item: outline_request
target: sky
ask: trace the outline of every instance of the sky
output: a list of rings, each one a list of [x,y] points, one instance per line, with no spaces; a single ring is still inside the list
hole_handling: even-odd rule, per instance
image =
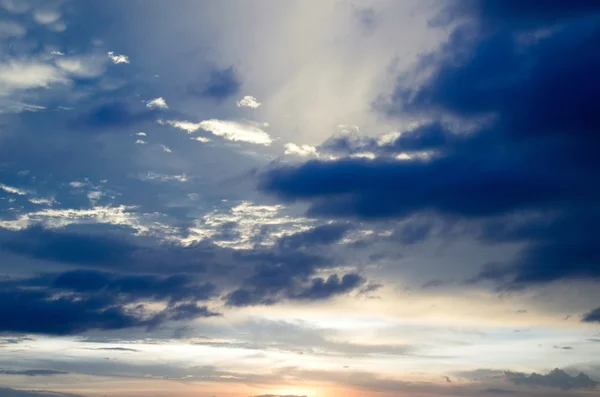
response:
[[[297,0],[281,1],[127,0],[0,0],[0,397],[438,397],[521,397],[600,396],[600,184],[600,105],[600,2],[585,0]]]

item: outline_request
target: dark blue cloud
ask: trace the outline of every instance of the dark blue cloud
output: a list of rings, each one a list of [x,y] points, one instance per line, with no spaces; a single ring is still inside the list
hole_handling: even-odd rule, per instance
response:
[[[176,275],[167,277],[139,275],[122,275],[86,270],[75,270],[62,273],[53,277],[43,276],[42,280],[50,278],[49,288],[64,290],[69,290],[80,293],[96,293],[100,292],[122,296],[130,296],[137,299],[166,300],[173,302],[185,300],[207,300],[213,296],[216,287],[210,283],[199,283],[192,277],[188,275]]]
[[[503,28],[509,26],[514,29],[527,29],[563,23],[566,19],[600,14],[600,6],[596,1],[580,0],[567,1],[555,0],[533,0],[529,1],[509,0],[456,0],[446,10],[448,20],[452,20],[465,15],[476,18],[488,26],[496,28]]]
[[[349,154],[369,150],[381,155],[375,160],[348,158],[331,161],[313,160],[301,165],[273,166],[262,175],[260,186],[262,190],[288,202],[302,201],[310,204],[309,215],[328,218],[401,219],[423,213],[434,213],[443,219],[462,219],[484,225],[478,235],[482,242],[492,244],[504,241],[525,243],[526,247],[514,261],[489,265],[477,279],[492,279],[511,288],[568,278],[600,278],[600,243],[592,231],[600,221],[600,187],[595,183],[600,167],[596,148],[600,145],[600,117],[596,97],[600,89],[600,52],[599,5],[594,2],[570,2],[467,1],[453,3],[444,13],[457,27],[438,52],[426,55],[419,66],[429,72],[423,83],[415,86],[401,75],[392,96],[375,105],[391,118],[410,116],[428,120],[424,126],[407,132],[391,143],[380,145],[372,138],[336,137],[324,144],[325,149]],[[396,160],[383,155],[422,150],[433,151],[429,159]],[[538,215],[526,217],[518,226],[511,223],[514,214]],[[452,132],[440,121],[449,118],[454,119]],[[424,227],[423,238],[429,235]]]
[[[241,307],[259,305],[271,305],[285,299],[294,300],[324,300],[353,291],[365,284],[365,279],[356,274],[345,274],[340,281],[339,275],[333,275],[325,279],[319,277],[311,280],[307,285],[303,285],[302,281],[297,278],[281,272],[277,269],[270,269],[273,274],[267,274],[264,270],[247,282],[245,286],[230,293],[226,297],[226,303],[230,306]]]
[[[297,294],[295,298],[309,300],[327,299],[337,295],[347,293],[357,288],[365,283],[365,280],[360,276],[356,274],[345,274],[340,281],[339,275],[332,275],[326,279],[320,278],[313,279],[310,287],[306,288]]]
[[[306,248],[315,246],[330,245],[339,242],[352,227],[350,224],[337,223],[339,224],[328,224],[316,227],[306,231],[300,232],[280,238],[278,242],[279,246],[283,248],[290,249]]]
[[[81,299],[73,297],[62,297],[55,299],[49,292],[20,289],[0,290],[0,318],[2,318],[0,329],[5,332],[39,333],[46,334],[69,334],[82,332],[92,329],[120,329],[145,325],[145,320],[132,313],[128,313],[123,307],[113,307],[111,301],[104,301],[92,299]]]
[[[136,327],[149,327],[158,325],[168,321],[185,320],[200,317],[208,317],[217,315],[206,308],[191,310],[188,304],[170,306],[157,314],[147,310],[140,304],[134,309],[127,308],[127,304],[135,303],[137,299],[123,299],[106,294],[97,294],[65,293],[58,295],[51,289],[31,289],[15,287],[0,287],[0,332],[35,333],[57,335],[77,334],[90,330],[112,330]]]
[[[125,238],[115,235],[80,233],[62,229],[54,230],[45,229],[39,226],[34,226],[20,231],[11,233],[4,239],[0,241],[0,248],[10,252],[17,253],[40,259],[79,264],[100,265],[110,263],[118,264],[131,255],[138,248]]]
[[[390,142],[380,143],[376,138],[370,137],[363,137],[348,135],[343,135],[330,138],[323,143],[320,148],[323,151],[331,152],[337,154],[355,154],[363,152],[370,152],[382,155],[396,155],[402,153],[418,152],[436,150],[448,150],[449,146],[457,144],[465,138],[451,132],[441,122],[431,122],[404,132],[399,136]]]
[[[394,231],[391,237],[392,241],[397,241],[405,245],[410,245],[418,243],[423,241],[427,239],[431,233],[434,225],[432,221],[428,221],[412,220],[407,223]]]
[[[73,124],[73,128],[86,132],[91,129],[98,129],[109,130],[113,128],[123,128],[132,126],[141,123],[155,121],[164,111],[157,109],[142,108],[138,110],[132,110],[129,104],[123,101],[113,101],[96,106],[92,108],[86,113],[78,117]]]
[[[204,98],[219,100],[223,100],[240,92],[241,84],[240,79],[232,65],[230,67],[223,69],[212,69],[207,80],[196,83],[192,83],[188,85],[188,92],[192,95]]]
[[[600,323],[600,307],[587,313],[582,317],[583,322],[596,323]]]
[[[117,230],[89,231],[76,228],[47,229],[37,226],[17,231],[6,231],[0,235],[0,249],[16,254],[59,264],[61,271],[65,265],[74,270],[55,272],[47,271],[40,275],[18,280],[7,280],[0,283],[0,288],[37,288],[48,294],[65,294],[105,302],[103,306],[128,304],[151,301],[164,302],[170,305],[170,311],[154,318],[155,322],[184,318],[206,309],[180,305],[176,312],[174,306],[212,299],[218,291],[231,290],[224,298],[229,305],[242,306],[274,303],[283,299],[320,299],[318,288],[322,288],[321,299],[358,287],[358,281],[349,276],[334,286],[336,279],[330,279],[322,286],[314,274],[323,269],[331,269],[338,260],[325,254],[326,248],[338,242],[352,226],[346,223],[325,225],[285,237],[272,247],[257,247],[253,249],[236,250],[217,246],[209,242],[188,246],[163,243],[150,238],[128,236]]]

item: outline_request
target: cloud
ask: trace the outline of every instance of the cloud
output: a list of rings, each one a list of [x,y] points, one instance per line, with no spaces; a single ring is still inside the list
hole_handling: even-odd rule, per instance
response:
[[[0,388],[0,394],[4,397],[83,397],[80,395],[76,394],[53,392],[47,391],[25,390],[19,390],[8,388]]]
[[[285,154],[295,155],[303,157],[314,156],[318,156],[317,148],[313,146],[309,145],[299,145],[292,143],[287,143],[284,145],[285,149]]]
[[[361,136],[351,133],[347,133],[329,138],[320,146],[320,150],[337,154],[347,155],[365,153],[375,153],[379,155],[395,155],[419,152],[436,151],[442,149],[447,150],[450,146],[455,145],[466,138],[465,137],[452,132],[440,122],[430,122],[396,134],[397,136],[391,139],[386,135],[379,137],[373,137]]]
[[[320,277],[311,279],[308,285],[303,281],[314,271],[308,269],[304,270],[293,270],[288,266],[261,266],[254,275],[247,279],[242,287],[228,294],[225,298],[227,305],[241,307],[259,305],[271,305],[285,299],[296,300],[326,300],[338,295],[346,294],[358,288],[365,283],[364,279],[356,274],[345,274],[340,281],[339,275],[331,275],[326,280]]]
[[[118,295],[111,294],[109,289],[105,291],[98,290],[102,283],[97,274],[89,278],[81,278],[85,273],[79,273],[76,278],[74,273],[54,281],[58,284],[35,289],[22,288],[30,284],[42,284],[42,280],[25,280],[20,283],[3,282],[0,288],[0,316],[4,319],[0,326],[1,331],[10,332],[61,335],[77,334],[90,330],[116,330],[137,327],[152,327],[168,321],[188,320],[200,317],[209,317],[219,315],[203,307],[199,307],[194,304],[171,304],[159,311],[146,309],[142,303],[132,307],[127,306],[136,303],[141,303],[140,299],[146,296],[160,298],[166,291],[159,291],[157,296],[145,289],[143,278],[140,286],[136,285],[141,279],[135,277],[122,279],[123,283],[114,290]]]
[[[40,24],[47,25],[57,22],[60,18],[60,14],[57,10],[43,9],[37,9],[33,11],[33,17],[36,22]]]
[[[69,373],[67,372],[52,370],[39,369],[35,370],[22,370],[18,371],[12,370],[6,370],[0,369],[0,375],[12,375],[33,376],[31,377],[38,376],[45,376],[64,375]]]
[[[269,134],[264,131],[259,127],[255,125],[241,123],[233,121],[211,119],[195,123],[184,121],[180,121],[168,120],[163,123],[165,123],[188,132],[189,133],[195,132],[201,129],[211,133],[217,136],[220,136],[227,140],[245,142],[269,146],[273,141]]]
[[[21,37],[25,35],[27,31],[23,26],[13,21],[4,20],[0,20],[0,37]]]
[[[244,107],[251,108],[255,109],[261,106],[261,104],[255,97],[251,96],[244,96],[244,97],[236,102],[237,107]]]
[[[309,300],[328,299],[334,296],[347,293],[359,287],[365,283],[365,280],[360,276],[356,274],[345,274],[340,281],[340,279],[337,275],[333,275],[326,279],[320,278],[313,279],[310,287],[303,289],[293,297],[295,298],[305,300]]]
[[[489,394],[500,394],[498,395],[516,394],[517,392],[513,390],[502,389],[498,388],[489,388],[481,391],[482,393]]]
[[[118,347],[108,347],[104,348],[95,348],[90,350],[110,351],[132,352],[139,352],[141,351],[137,349]]]
[[[308,397],[304,395],[278,395],[268,394],[266,395],[257,395],[252,397]]]
[[[0,95],[7,95],[16,90],[25,90],[39,88],[47,88],[52,84],[69,82],[64,74],[60,69],[48,64],[34,61],[16,60],[12,60],[4,63],[0,63]]]
[[[339,242],[352,227],[352,225],[338,223],[340,224],[329,224],[316,227],[312,229],[285,236],[279,239],[278,243],[280,247],[295,249],[322,245],[326,245],[328,246]]]
[[[194,96],[205,98],[214,99],[220,101],[239,93],[241,87],[241,83],[237,74],[233,67],[233,66],[223,69],[215,69],[211,70],[207,80],[199,83],[192,83],[188,85],[188,93]]]
[[[445,284],[442,280],[432,280],[425,283],[420,287],[423,289],[428,289],[437,287],[441,286]]]
[[[507,371],[505,374],[506,379],[516,385],[521,385],[533,387],[538,387],[540,386],[552,388],[558,388],[562,390],[568,390],[581,389],[585,390],[598,389],[599,383],[592,380],[585,373],[580,373],[576,376],[571,376],[562,370],[558,369],[554,369],[554,370],[545,375],[533,373],[529,375]]]
[[[166,102],[163,97],[159,97],[151,100],[146,103],[147,107],[152,109],[153,108],[167,109],[168,107],[167,103]]]
[[[130,62],[128,56],[124,55],[116,54],[111,51],[107,53],[107,55],[111,60],[114,64],[129,64]]]
[[[600,307],[587,313],[582,317],[582,321],[584,322],[593,323],[593,322],[600,323]]]
[[[600,75],[592,71],[600,69],[600,56],[594,45],[600,38],[596,25],[599,7],[595,5],[544,5],[536,3],[468,1],[451,3],[443,14],[455,28],[447,41],[436,51],[424,56],[414,72],[400,75],[391,96],[382,96],[373,107],[392,120],[396,118],[422,120],[420,126],[409,129],[392,139],[344,136],[328,140],[318,149],[349,155],[369,149],[376,156],[372,159],[343,157],[326,161],[318,159],[295,165],[273,164],[260,176],[259,189],[285,202],[301,202],[309,205],[308,215],[325,219],[400,220],[423,214],[432,214],[444,221],[458,220],[483,229],[495,226],[494,234],[473,233],[484,244],[515,243],[524,247],[513,260],[489,264],[473,281],[492,280],[501,288],[515,289],[562,279],[600,279],[600,248],[588,230],[600,221],[600,190],[591,185],[600,164],[594,148],[599,144],[597,132],[600,119],[594,108],[595,93],[600,89]],[[550,33],[526,42],[522,41],[522,33],[543,28],[551,29]],[[539,16],[533,11],[536,6],[544,10]],[[413,152],[430,154],[426,156],[411,156]],[[419,75],[419,84],[414,84],[414,75]]]
[[[147,122],[155,120],[161,114],[161,110],[156,108],[150,109],[145,109],[137,111],[132,110],[127,102],[119,101],[113,101],[95,106],[86,113],[83,114],[76,119],[74,125],[79,128],[108,129],[120,127],[129,127],[139,123]]]
[[[8,193],[18,195],[23,196],[28,194],[28,192],[22,189],[10,186],[4,185],[5,184],[0,184],[0,190],[2,190]]]
[[[105,72],[105,58],[95,54],[88,54],[90,55],[72,56],[62,56],[55,60],[55,64],[63,71],[72,76],[80,78],[89,79],[97,78]]]

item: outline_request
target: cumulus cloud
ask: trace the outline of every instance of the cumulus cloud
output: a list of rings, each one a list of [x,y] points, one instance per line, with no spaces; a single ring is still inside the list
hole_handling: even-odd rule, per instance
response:
[[[255,109],[261,106],[261,104],[255,97],[251,96],[244,96],[244,97],[236,102],[237,107],[246,107]]]
[[[168,107],[167,103],[166,102],[163,97],[157,97],[147,102],[146,105],[149,108],[154,108],[167,109]]]
[[[117,54],[112,51],[111,51],[107,53],[107,55],[114,64],[129,64],[130,62],[128,56],[120,54]]]

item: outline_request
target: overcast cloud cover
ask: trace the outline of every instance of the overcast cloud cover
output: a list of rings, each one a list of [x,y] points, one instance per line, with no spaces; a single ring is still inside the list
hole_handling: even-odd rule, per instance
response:
[[[583,396],[600,395],[600,243],[596,229],[600,221],[600,134],[600,3],[595,1],[489,0],[166,1],[0,0],[0,397],[253,396]]]

